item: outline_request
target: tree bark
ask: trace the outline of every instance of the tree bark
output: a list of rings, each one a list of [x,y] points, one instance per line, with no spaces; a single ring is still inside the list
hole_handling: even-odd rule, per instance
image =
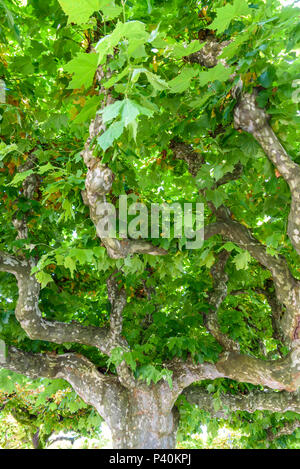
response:
[[[120,422],[115,421],[111,429],[114,449],[174,449],[176,446],[176,436],[178,424],[177,412],[174,408],[170,410],[170,406],[163,406],[161,398],[155,387],[149,388],[143,386],[142,388],[136,388],[128,394],[127,406],[123,410],[123,416]]]

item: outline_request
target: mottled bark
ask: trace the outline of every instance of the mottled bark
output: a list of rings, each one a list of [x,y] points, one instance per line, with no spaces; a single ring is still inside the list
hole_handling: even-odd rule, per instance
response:
[[[220,331],[216,314],[227,293],[226,252],[222,253],[212,269],[213,287],[209,300],[211,310],[205,315],[205,326],[225,349],[216,363],[196,363],[176,359],[164,365],[174,372],[172,389],[163,379],[155,385],[147,386],[136,379],[124,360],[117,368],[117,376],[101,374],[86,357],[74,354],[56,355],[27,353],[10,347],[0,366],[25,375],[33,379],[41,377],[66,379],[85,402],[93,406],[106,421],[111,429],[115,447],[132,449],[141,448],[165,449],[175,447],[177,420],[174,404],[179,395],[194,382],[210,379],[227,378],[294,394],[264,392],[250,393],[248,400],[243,396],[222,396],[225,406],[227,401],[231,410],[247,408],[249,412],[258,409],[299,411],[299,400],[295,393],[300,383],[300,282],[293,277],[284,257],[273,258],[246,227],[232,220],[230,212],[224,205],[217,209],[210,203],[217,222],[205,228],[205,239],[218,234],[245,249],[259,262],[271,272],[275,288],[277,305],[284,305],[282,318],[277,312],[276,321],[290,350],[290,354],[280,361],[263,360],[240,354],[238,345]],[[128,345],[122,334],[123,310],[126,304],[125,291],[114,273],[107,281],[108,297],[111,304],[110,328],[87,327],[74,323],[68,324],[45,319],[39,308],[40,285],[30,273],[35,263],[0,251],[0,270],[14,274],[18,281],[19,295],[16,311],[16,317],[30,338],[58,343],[73,342],[97,347],[101,352],[109,356],[116,346],[129,351]],[[87,168],[86,189],[82,194],[97,232],[110,257],[117,259],[136,253],[163,255],[167,252],[147,242],[128,239],[102,238],[100,229],[103,218],[102,204],[111,191],[115,174],[92,153],[95,140],[105,129],[100,113],[90,124],[89,134],[82,155]],[[292,205],[289,223],[289,236],[296,249],[300,247],[298,211],[299,197],[298,191],[300,178],[298,169],[280,145],[268,123],[266,113],[258,108],[252,95],[243,95],[235,111],[235,126],[252,133],[289,184],[292,194]],[[216,66],[223,48],[228,42],[220,44],[211,38],[201,51],[187,59],[208,67]],[[191,174],[195,177],[204,159],[188,145],[181,143],[171,143],[174,157],[186,161]],[[242,172],[242,165],[237,165],[232,172],[225,175],[215,184],[214,188],[238,178]],[[25,196],[32,199],[37,180],[28,177],[23,186]],[[19,238],[27,238],[26,219],[14,222]],[[211,397],[206,394],[196,402],[203,407],[211,408]],[[108,91],[101,88],[104,106],[113,100]],[[185,394],[193,401],[197,398],[188,389]],[[100,83],[103,78],[103,70],[99,68],[97,78]]]
[[[107,281],[108,297],[111,304],[110,323],[110,332],[112,339],[115,344],[122,343],[124,350],[129,350],[129,347],[126,341],[122,336],[123,318],[123,310],[127,301],[127,296],[124,287],[119,285],[116,274],[112,274]],[[130,369],[124,360],[117,367],[118,376],[121,383],[127,388],[132,388],[135,386],[136,382]]]
[[[78,354],[71,353],[62,355],[44,354],[34,354],[22,351],[12,347],[8,347],[6,356],[4,360],[0,361],[0,367],[22,374],[32,379],[43,377],[50,379],[55,379],[59,378],[67,381],[81,398],[88,404],[93,406],[107,423],[112,426],[116,420],[120,420],[126,400],[121,396],[124,396],[124,389],[116,376],[103,375],[97,369],[87,358]]]
[[[221,404],[221,408],[215,411],[214,402],[214,396],[202,388],[191,386],[184,391],[183,394],[189,403],[197,405],[202,409],[210,413],[212,417],[221,418],[228,418],[228,411],[230,408],[230,412],[234,412],[238,410],[252,413],[257,410],[283,413],[289,411],[300,413],[300,397],[299,393],[278,392],[266,391],[252,391],[245,395],[237,394],[223,394],[219,397]]]
[[[120,336],[116,337],[112,329],[104,327],[84,326],[75,322],[69,323],[65,323],[57,321],[49,321],[43,317],[39,307],[39,303],[40,285],[34,276],[30,274],[31,270],[34,265],[32,261],[25,260],[0,252],[0,271],[5,271],[14,274],[18,282],[19,296],[15,312],[16,317],[22,327],[31,339],[36,340],[43,340],[60,344],[68,342],[79,343],[96,347],[103,353],[109,355],[115,347],[126,345],[124,341]]]
[[[254,238],[250,230],[243,225],[232,219],[230,210],[226,207],[222,206],[216,209],[212,203],[208,202],[210,207],[217,218],[217,222],[205,227],[204,234],[206,240],[219,233],[225,240],[230,240],[249,252],[252,256],[272,273],[274,283],[276,292],[276,298],[277,302],[285,306],[284,314],[280,317],[274,317],[275,334],[281,337],[286,343],[289,346],[300,337],[300,282],[293,277],[286,261],[282,256],[275,258],[267,253],[267,248]],[[203,162],[202,157],[193,150],[192,146],[181,143],[177,144],[173,143],[171,147],[176,158],[185,160],[188,166],[190,172],[194,177]],[[227,173],[218,184],[225,184],[235,179],[242,171],[242,167],[238,167],[231,173]],[[219,336],[219,342],[224,344],[225,337]],[[216,316],[210,315],[211,320],[216,324]],[[234,343],[228,344],[226,348],[235,347]],[[214,328],[217,332],[217,327],[211,327],[211,333]],[[205,196],[205,190],[201,190],[202,195]],[[218,183],[214,186],[217,187]]]
[[[230,41],[217,42],[216,37],[209,37],[203,47],[197,52],[185,57],[185,61],[192,63],[197,63],[207,68],[211,68],[216,66],[219,62],[226,65],[226,62],[219,57],[222,53],[223,49],[232,42]]]
[[[57,355],[47,354],[32,354],[9,347],[5,361],[0,362],[0,366],[34,379],[41,377],[52,379],[60,378],[66,380],[83,400],[94,407],[107,423],[111,430],[115,448],[134,449],[144,449],[175,448],[177,424],[176,412],[173,408],[173,400],[170,392],[166,392],[168,385],[162,386],[149,386],[139,383],[130,390],[121,385],[117,377],[110,375],[104,375],[98,372],[95,366],[85,357],[74,354]]]
[[[188,359],[186,362],[176,359],[166,364],[169,369],[173,371],[173,395],[177,398],[183,390],[193,383],[199,381],[208,379],[213,380],[217,378],[228,378],[240,382],[251,383],[255,385],[259,385],[276,390],[284,390],[290,392],[295,392],[298,388],[300,384],[300,350],[298,341],[289,355],[283,359],[277,360],[264,360],[234,352],[227,351],[221,354],[219,359],[215,364],[207,363],[197,364]]]
[[[294,162],[284,149],[278,138],[273,131],[269,123],[269,116],[264,109],[261,109],[256,102],[257,94],[255,90],[252,94],[246,93],[242,95],[235,109],[234,116],[234,122],[237,129],[241,129],[252,134],[253,136],[261,146],[269,159],[271,161],[288,184],[291,192],[292,199],[288,223],[288,235],[297,253],[300,254],[300,166]]]
[[[187,163],[189,171],[194,178],[197,174],[200,168],[204,164],[204,160],[202,156],[194,150],[192,146],[184,143],[174,142],[170,142],[170,148],[173,152],[174,157],[177,159],[183,160]]]
[[[170,449],[175,448],[177,427],[178,422],[176,410],[170,404],[170,393],[159,393],[159,386],[148,387],[143,385],[133,390],[128,396],[128,401],[126,411],[120,424],[117,428],[112,428],[112,435],[114,448],[118,448],[137,449],[141,448],[146,449]]]

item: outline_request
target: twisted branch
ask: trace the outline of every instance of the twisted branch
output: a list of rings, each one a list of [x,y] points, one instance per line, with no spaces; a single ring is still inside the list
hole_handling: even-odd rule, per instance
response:
[[[300,167],[292,160],[283,147],[269,124],[269,117],[264,109],[259,108],[256,101],[257,95],[257,89],[252,94],[244,93],[241,97],[239,102],[234,111],[234,123],[236,128],[251,133],[264,150],[266,155],[278,170],[288,184],[290,189],[292,199],[288,223],[288,228],[287,233],[297,253],[300,254]]]
[[[93,326],[84,326],[78,323],[66,323],[55,321],[49,321],[43,318],[39,306],[39,301],[40,285],[34,276],[30,274],[31,270],[34,265],[33,261],[28,261],[0,252],[0,270],[14,274],[18,282],[19,296],[15,312],[16,318],[29,337],[34,340],[43,340],[62,344],[68,342],[73,342],[96,347],[104,354],[110,355],[112,349],[118,346],[122,346],[122,342],[118,342],[109,329],[105,327],[101,328]]]
[[[101,236],[103,220],[104,216],[102,203],[106,202],[106,195],[110,193],[115,176],[109,168],[101,163],[100,159],[93,155],[93,150],[92,143],[101,133],[105,131],[105,125],[102,121],[101,115],[97,114],[95,119],[91,122],[89,130],[89,137],[86,141],[82,156],[88,169],[85,184],[86,189],[82,194],[83,200],[90,210],[90,217],[94,224],[96,229],[97,235],[102,241],[107,250],[109,256],[114,259],[125,258],[129,255],[137,253],[155,255],[166,255],[167,251],[143,240],[124,239],[120,240],[115,238]],[[102,102],[102,108],[113,102],[112,98],[108,90],[101,86],[100,93],[105,96]],[[101,67],[97,71],[96,77],[100,84],[104,77],[104,73]]]

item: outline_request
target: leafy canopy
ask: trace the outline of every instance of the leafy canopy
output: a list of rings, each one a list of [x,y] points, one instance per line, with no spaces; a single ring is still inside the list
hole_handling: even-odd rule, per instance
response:
[[[299,9],[281,6],[278,0],[226,1],[160,0],[117,2],[105,0],[29,0],[25,2],[1,0],[0,77],[5,83],[6,102],[0,105],[0,249],[15,253],[21,250],[40,259],[35,273],[42,287],[40,309],[51,319],[100,326],[108,324],[110,307],[104,281],[116,267],[124,273],[129,300],[124,315],[124,334],[132,348],[125,358],[138,377],[149,383],[167,376],[162,364],[168,359],[191,356],[196,361],[216,361],[221,348],[204,328],[201,313],[208,308],[207,295],[213,285],[209,270],[223,247],[232,253],[228,264],[229,290],[243,289],[248,293],[240,297],[228,296],[218,312],[223,330],[240,343],[242,352],[262,358],[261,343],[273,359],[277,357],[277,341],[273,338],[270,309],[264,297],[254,291],[271,276],[248,253],[232,243],[223,244],[218,236],[206,241],[200,252],[184,250],[184,241],[173,238],[155,241],[170,253],[164,257],[138,256],[117,260],[111,260],[95,235],[95,230],[81,196],[86,172],[80,153],[88,136],[89,122],[101,108],[101,98],[95,79],[96,68],[101,64],[107,74],[102,84],[113,96],[115,103],[102,107],[102,117],[108,129],[97,138],[95,151],[117,176],[110,197],[112,202],[121,194],[130,193],[135,200],[147,203],[202,202],[200,188],[217,207],[226,202],[237,220],[250,228],[272,256],[285,255],[296,278],[300,278],[300,266],[286,234],[290,194],[286,183],[276,172],[252,137],[234,130],[232,89],[241,76],[246,92],[259,87],[258,101],[270,113],[273,128],[294,160],[299,163],[299,114],[293,98],[293,80],[299,78]],[[61,354],[69,350],[84,354],[101,368],[113,369],[121,358],[117,351],[110,361],[92,348],[71,344],[56,345],[40,341],[30,341],[14,318],[18,287],[11,275],[0,272],[0,338],[27,351]],[[282,425],[283,416],[259,411],[251,415],[242,412],[229,423],[243,432],[242,447],[265,447],[265,428]],[[222,54],[229,67],[219,64],[208,70],[198,64],[186,63],[186,56],[198,52],[209,33],[219,41],[231,39]],[[190,175],[185,162],[173,159],[170,141],[189,143],[206,161],[195,178]],[[37,160],[34,170],[40,177],[39,189],[32,201],[22,196],[22,182],[30,173],[18,173],[18,168],[34,149]],[[182,435],[199,430],[201,424],[212,421],[201,411],[196,414],[182,402]],[[220,392],[241,392],[252,387],[223,379],[215,382],[211,389],[217,401]],[[28,217],[29,234],[27,240],[17,240],[12,221],[16,214]],[[244,167],[243,176],[215,190],[213,185],[240,162]],[[283,447],[295,445],[296,434],[271,443]],[[1,385],[11,394],[16,377],[11,374],[12,382],[2,375]],[[222,422],[214,420],[207,428],[214,436]],[[206,208],[206,222],[213,219],[211,212]],[[37,405],[49,397],[42,393]],[[284,418],[293,420],[294,414],[288,413]],[[154,290],[149,300],[146,289]],[[201,384],[209,389],[210,381]]]

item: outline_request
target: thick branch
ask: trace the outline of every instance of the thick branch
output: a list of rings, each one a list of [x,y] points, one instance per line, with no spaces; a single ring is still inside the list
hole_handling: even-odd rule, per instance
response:
[[[246,250],[259,262],[271,272],[275,286],[277,298],[279,302],[286,306],[286,310],[280,322],[280,326],[283,332],[284,336],[289,344],[300,337],[299,331],[300,316],[299,312],[300,298],[300,282],[293,277],[289,269],[285,259],[281,256],[277,258],[273,257],[267,253],[267,249],[257,240],[253,237],[249,229],[239,223],[228,218],[224,218],[223,220],[214,224],[205,227],[205,240],[216,234],[219,234]]]
[[[184,391],[183,395],[185,396],[189,403],[197,405],[202,409],[209,412],[213,416],[217,418],[225,418],[229,415],[224,407],[228,408],[230,412],[241,411],[252,413],[258,410],[266,410],[272,412],[278,412],[283,413],[289,411],[297,412],[300,413],[300,397],[299,393],[289,393],[284,391],[280,392],[264,391],[252,391],[246,395],[238,394],[234,395],[228,394],[221,394],[220,399],[223,406],[217,411],[215,411],[213,395],[204,390],[203,388],[191,386]]]
[[[9,254],[2,251],[0,251],[0,271],[5,272],[11,273],[15,275],[24,272],[27,266],[28,265],[26,260],[25,259],[21,259],[15,256]]]
[[[272,162],[289,185],[292,199],[288,225],[288,235],[292,243],[298,254],[300,254],[300,166],[294,162],[287,153],[279,141],[269,124],[269,117],[265,110],[260,108],[256,103],[257,91],[252,94],[244,93],[235,109],[234,116],[234,122],[237,129],[241,129],[252,134],[262,147],[270,161]]]
[[[197,364],[189,360],[185,362],[179,359],[175,359],[165,366],[173,371],[173,395],[175,399],[179,396],[182,391],[193,383],[199,381],[208,379],[213,380],[217,378],[228,378],[240,382],[251,383],[255,385],[259,385],[276,390],[284,390],[290,392],[295,392],[300,384],[300,356],[299,341],[296,342],[291,353],[283,359],[274,361],[258,359],[250,356],[240,354],[236,352],[226,352],[221,355],[219,361],[213,364],[209,363]]]
[[[225,238],[231,240],[244,249],[248,250],[252,256],[264,266],[271,271],[276,289],[277,298],[279,302],[286,306],[286,312],[280,320],[280,325],[285,340],[289,343],[300,338],[300,316],[299,312],[300,298],[300,283],[291,274],[285,259],[282,256],[277,259],[268,254],[266,248],[254,238],[249,230],[241,224],[232,220],[230,210],[223,206],[216,210],[211,202],[210,206],[217,217],[217,223],[205,227],[205,240],[218,233]],[[170,144],[175,157],[186,161],[188,165],[190,173],[195,177],[203,161],[202,157],[193,150],[192,146],[181,143],[173,143]],[[234,171],[225,175],[216,185],[224,184],[233,180],[241,174],[242,168],[236,167]],[[279,324],[276,319],[276,327]],[[204,195],[206,191],[201,191]]]
[[[112,349],[118,346],[122,346],[122,342],[117,341],[111,333],[109,329],[90,326],[83,326],[77,323],[64,323],[56,321],[48,321],[42,317],[39,307],[39,301],[40,285],[34,276],[30,275],[31,270],[33,263],[8,255],[4,253],[0,252],[0,270],[12,273],[16,276],[19,289],[19,296],[16,308],[15,314],[22,327],[31,339],[38,340],[43,340],[60,344],[68,342],[74,342],[96,347],[103,353],[109,355]]]
[[[200,168],[205,161],[201,155],[195,151],[191,145],[183,143],[177,142],[170,142],[170,148],[173,152],[175,158],[183,160],[187,163],[189,171],[194,178],[197,174]]]
[[[289,237],[298,254],[300,254],[300,166],[294,162],[285,150],[269,124],[269,116],[264,109],[260,108],[256,102],[257,94],[257,89],[252,94],[246,93],[239,96],[239,100],[234,112],[234,123],[236,128],[251,133],[264,150],[267,156],[281,174],[288,184],[290,189],[292,198],[287,231]],[[220,58],[220,54],[231,41],[225,41],[221,43],[216,42],[214,38],[210,38],[201,50],[196,53],[189,56],[185,59],[192,63],[197,63],[208,68],[216,66],[219,63],[223,63],[226,67],[226,61]],[[237,97],[241,89],[241,79],[233,91],[233,95]]]
[[[59,378],[67,381],[84,401],[96,408],[100,415],[110,423],[110,418],[116,418],[121,415],[120,398],[122,391],[121,387],[116,377],[103,375],[95,367],[87,358],[77,354],[54,355],[50,354],[33,354],[19,350],[13,347],[8,347],[6,358],[0,362],[0,367],[22,374],[32,379],[43,378],[55,379]],[[114,410],[117,414],[113,417]]]
[[[202,155],[196,152],[191,145],[183,143],[175,142],[170,142],[170,148],[173,152],[174,158],[184,160],[188,166],[188,170],[193,177],[196,177],[198,172],[201,167],[205,162]],[[216,188],[226,184],[240,178],[243,172],[243,166],[239,163],[235,165],[235,166],[232,172],[228,172],[213,185],[211,189],[216,189]]]

